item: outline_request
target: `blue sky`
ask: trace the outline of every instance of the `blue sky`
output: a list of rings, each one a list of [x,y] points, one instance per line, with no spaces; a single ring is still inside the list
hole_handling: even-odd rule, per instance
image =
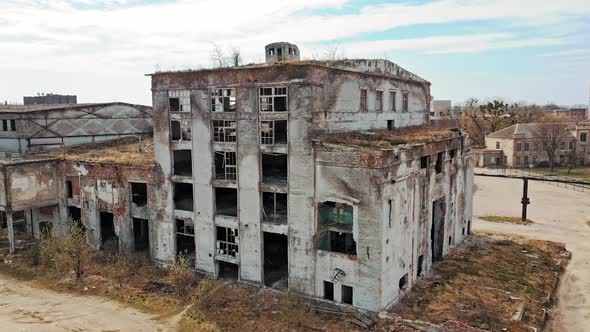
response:
[[[386,58],[431,81],[433,96],[438,99],[451,99],[457,104],[472,96],[484,100],[500,96],[511,101],[526,101],[532,103],[587,104],[590,91],[590,0],[502,0],[494,1],[468,0],[408,1],[356,0],[195,0],[1,0],[0,8],[0,99],[20,103],[22,96],[45,92],[78,94],[80,102],[121,101],[151,104],[150,81],[144,75],[158,68],[166,70],[212,67],[211,53],[214,43],[227,53],[233,48],[240,48],[246,63],[263,62],[264,44],[275,41],[289,41],[299,44],[303,57],[319,59],[325,56],[328,47],[336,45],[341,58]]]

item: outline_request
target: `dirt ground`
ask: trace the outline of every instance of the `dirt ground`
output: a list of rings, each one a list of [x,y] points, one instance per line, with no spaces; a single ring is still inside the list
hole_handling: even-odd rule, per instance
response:
[[[572,254],[572,258],[562,278],[558,296],[557,308],[552,313],[552,319],[549,324],[549,330],[557,332],[578,332],[587,331],[590,324],[590,227],[587,223],[590,219],[590,193],[585,193],[534,181],[529,181],[529,193],[530,201],[528,217],[536,223],[528,225],[507,224],[487,222],[475,217],[487,215],[519,216],[521,212],[522,180],[481,177],[475,176],[476,189],[474,197],[474,219],[473,228],[476,230],[518,234],[530,238],[563,242]]]
[[[84,296],[61,293],[33,287],[24,282],[15,280],[0,274],[0,326],[2,331],[107,331],[175,331],[174,323],[169,320],[165,321],[155,321],[153,316],[128,307],[111,300],[89,296]]]

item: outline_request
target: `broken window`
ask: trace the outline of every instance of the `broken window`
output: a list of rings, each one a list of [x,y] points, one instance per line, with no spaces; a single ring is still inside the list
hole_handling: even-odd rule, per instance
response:
[[[268,51],[270,52],[268,54],[271,56],[275,54],[275,49],[274,48],[270,48]]]
[[[402,92],[402,111],[404,112],[408,112],[409,108],[409,93],[407,92]]]
[[[341,302],[345,304],[349,304],[352,305],[353,303],[353,287],[344,285],[342,285],[341,292]]]
[[[169,108],[170,112],[191,112],[190,103],[190,90],[168,90],[169,104]]]
[[[148,220],[146,219],[133,218],[134,247],[135,252],[145,251],[149,250],[149,233]]]
[[[406,288],[408,281],[408,275],[407,273],[401,278],[400,279],[398,285],[400,290],[402,290]]]
[[[192,165],[191,150],[173,150],[173,174],[181,176],[192,176]]]
[[[280,154],[262,153],[262,163],[263,183],[272,184],[287,185],[287,178],[288,174],[287,169],[287,154]]]
[[[147,184],[143,183],[131,182],[131,198],[133,203],[138,206],[145,206],[147,203]]]
[[[287,194],[282,193],[270,192],[262,192],[262,202],[263,206],[262,213],[263,220],[266,222],[280,223],[283,224],[287,223]]]
[[[287,87],[264,87],[259,89],[259,106],[261,112],[282,112],[287,111]]]
[[[177,254],[184,254],[190,257],[194,257],[194,253],[196,248],[194,233],[194,226],[192,220],[177,219],[175,220],[176,232],[176,250]],[[194,265],[194,259],[190,259],[192,265]]]
[[[328,201],[318,204],[319,214],[319,230],[320,234],[319,249],[343,253],[350,255],[356,255],[356,243],[353,237],[353,206],[343,203]]]
[[[236,121],[213,120],[213,138],[214,142],[236,142]]]
[[[367,110],[367,89],[363,88],[361,88],[360,93],[360,111],[362,112],[366,112]]]
[[[442,173],[443,167],[444,152],[439,152],[437,155],[437,160],[435,166],[436,175]]]
[[[235,89],[225,89],[212,89],[210,93],[211,101],[211,112],[236,112],[236,100]]]
[[[215,151],[215,178],[222,180],[236,180],[237,176],[237,163],[236,152],[224,151]]]
[[[425,169],[428,168],[429,161],[429,157],[428,156],[424,156],[420,158],[420,167],[421,169]]]
[[[277,121],[261,121],[261,125],[260,129],[261,133],[261,144],[266,145],[283,144],[287,144],[287,120],[279,120]]]
[[[390,90],[389,95],[390,111],[395,112],[396,110],[396,98],[397,96],[396,91],[391,91]]]
[[[175,209],[189,211],[193,211],[193,188],[192,184],[188,183],[173,183],[174,189],[174,203]]]
[[[217,241],[216,243],[217,255],[226,257],[231,258],[238,258],[239,251],[238,250],[239,241],[238,234],[238,230],[236,229],[218,226],[216,227],[217,235]]]
[[[237,189],[233,188],[215,188],[215,194],[216,214],[221,215],[237,217],[238,211],[238,206]]]
[[[334,284],[331,282],[327,281],[323,281],[324,295],[324,299],[331,301],[334,301]]]
[[[191,124],[190,120],[184,120],[180,121],[172,120],[171,123],[171,137],[172,141],[191,141]]]
[[[379,90],[377,90],[375,96],[375,111],[377,112],[381,112],[383,109],[383,91]]]

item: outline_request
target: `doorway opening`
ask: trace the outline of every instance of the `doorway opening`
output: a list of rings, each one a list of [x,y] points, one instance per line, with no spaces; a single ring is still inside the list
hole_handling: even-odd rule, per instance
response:
[[[118,252],[118,238],[115,233],[113,214],[106,212],[100,212],[100,219],[101,239],[102,249],[106,251]]]
[[[432,222],[431,237],[432,261],[438,261],[442,259],[443,253],[443,249],[445,238],[444,233],[445,213],[446,209],[445,198],[443,197],[433,202]]]
[[[264,282],[266,286],[278,289],[288,289],[288,239],[286,235],[264,232]]]
[[[133,218],[134,245],[135,251],[138,252],[149,251],[149,232],[148,221],[147,219]]]

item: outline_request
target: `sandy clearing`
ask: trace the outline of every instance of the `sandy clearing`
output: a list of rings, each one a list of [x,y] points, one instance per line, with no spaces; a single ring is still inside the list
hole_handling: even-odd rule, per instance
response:
[[[552,314],[553,318],[549,325],[549,330],[557,332],[578,332],[587,331],[590,324],[590,227],[586,224],[590,217],[590,193],[583,193],[549,184],[533,181],[529,181],[529,196],[531,201],[528,218],[533,220],[536,224],[528,225],[517,225],[487,222],[474,217],[473,229],[517,234],[531,238],[556,241],[566,243],[567,249],[572,252],[572,259],[562,279],[558,295],[557,307]],[[520,216],[521,210],[520,200],[522,195],[522,180],[480,177],[476,176],[475,183],[477,187],[474,197],[474,216],[495,215]]]
[[[85,296],[60,293],[49,290],[32,287],[28,283],[16,280],[0,275],[0,330],[13,332],[22,331],[61,331],[140,331],[144,332],[155,331],[175,331],[174,325],[168,321],[155,321],[152,315],[146,314],[113,301],[93,296]]]

